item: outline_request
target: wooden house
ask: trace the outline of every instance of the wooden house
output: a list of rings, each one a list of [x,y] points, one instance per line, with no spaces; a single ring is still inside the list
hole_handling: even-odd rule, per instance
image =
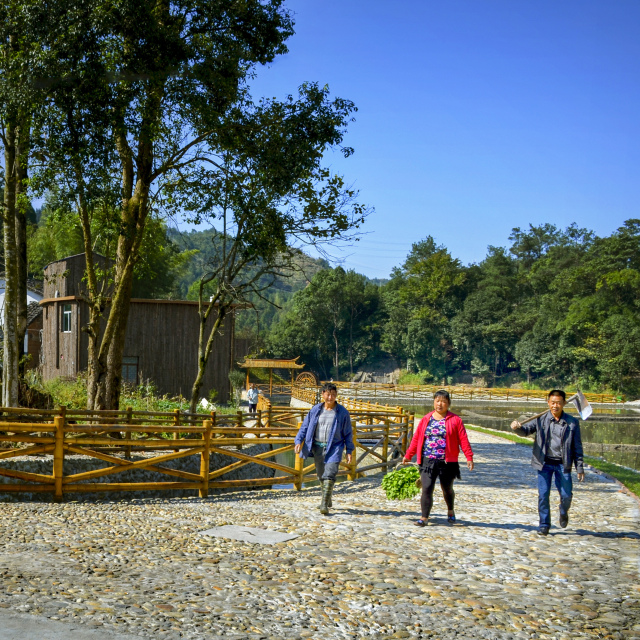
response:
[[[122,381],[136,385],[150,382],[156,387],[157,393],[190,397],[191,389],[197,373],[199,322],[197,301],[132,299],[127,326],[122,373]],[[88,368],[88,335],[83,329],[89,319],[89,308],[84,299],[86,287],[83,281],[85,269],[85,255],[79,254],[49,264],[45,269],[44,299],[40,302],[43,309],[42,373],[44,380],[59,377],[74,377]],[[205,398],[211,389],[218,390],[217,401],[225,402],[229,399],[230,386],[228,377],[234,358],[246,355],[235,352],[234,328],[235,316],[232,312],[225,320],[221,334],[217,336],[207,367],[201,392]],[[213,314],[209,321],[213,324]]]
[[[24,352],[30,356],[26,366],[29,369],[37,368],[40,362],[41,333],[42,327],[42,315],[39,303],[43,296],[43,282],[29,278],[27,282],[27,329],[24,340]],[[4,319],[5,277],[5,273],[0,273],[0,338],[3,339],[2,332],[2,327]]]

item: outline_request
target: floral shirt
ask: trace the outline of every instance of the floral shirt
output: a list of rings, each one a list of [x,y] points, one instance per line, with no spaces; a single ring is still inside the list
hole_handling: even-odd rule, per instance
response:
[[[445,460],[446,432],[445,419],[437,420],[432,415],[425,430],[425,436],[422,457],[430,459]]]

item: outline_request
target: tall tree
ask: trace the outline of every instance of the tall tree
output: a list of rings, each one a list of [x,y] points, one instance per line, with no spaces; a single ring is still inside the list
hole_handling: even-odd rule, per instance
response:
[[[44,50],[55,52],[55,70],[45,82],[50,99],[46,122],[47,134],[41,141],[52,174],[66,185],[77,206],[85,236],[88,287],[92,313],[88,331],[95,345],[90,358],[88,405],[93,408],[117,408],[119,401],[122,354],[134,276],[151,207],[162,204],[163,190],[197,173],[198,167],[217,165],[211,150],[220,150],[223,133],[243,115],[238,106],[246,91],[246,82],[256,65],[267,63],[286,50],[284,41],[292,32],[292,23],[280,0],[249,0],[231,3],[200,0],[120,0],[106,5],[98,0],[52,3],[46,20],[32,21],[31,26]],[[114,284],[104,330],[100,333],[98,311],[103,306],[92,257],[91,217],[98,208],[113,205],[115,192],[120,193]]]
[[[27,191],[32,115],[38,98],[30,82],[29,67],[33,52],[33,43],[23,36],[24,21],[16,2],[8,2],[0,6],[0,137],[4,150],[4,182],[2,210],[5,287],[5,297],[3,317],[4,348],[3,357],[3,385],[2,402],[4,406],[15,406],[18,401],[18,383],[20,359],[22,355],[27,322],[27,215],[29,208]]]
[[[459,260],[453,258],[445,247],[437,245],[430,235],[424,240],[413,244],[412,249],[402,266],[393,270],[391,281],[383,288],[383,295],[389,318],[384,327],[383,347],[406,362],[409,369],[411,362],[421,369],[427,370],[433,379],[445,380],[450,372],[455,353],[449,328],[449,321],[459,309],[464,298],[465,271]]]

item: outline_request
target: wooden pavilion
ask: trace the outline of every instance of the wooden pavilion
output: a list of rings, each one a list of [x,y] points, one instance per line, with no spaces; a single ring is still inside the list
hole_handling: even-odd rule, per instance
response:
[[[294,381],[294,370],[303,369],[305,365],[295,362],[301,357],[299,356],[293,359],[270,359],[246,358],[244,363],[238,363],[239,366],[246,369],[246,387],[248,390],[250,384],[249,379],[250,369],[269,369],[269,395],[272,396],[273,382],[273,369],[287,369],[291,371],[291,384],[293,387]]]

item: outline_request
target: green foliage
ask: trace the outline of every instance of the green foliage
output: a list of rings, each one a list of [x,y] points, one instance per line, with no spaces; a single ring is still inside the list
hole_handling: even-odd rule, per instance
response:
[[[403,385],[422,385],[430,383],[432,380],[431,374],[427,371],[419,371],[415,373],[405,372],[401,374],[398,380],[398,384]]]
[[[387,499],[392,500],[400,500],[414,497],[419,491],[416,485],[416,481],[420,476],[418,469],[414,466],[405,466],[397,469],[385,475],[382,481],[382,487],[385,491]]]
[[[308,286],[295,294],[283,317],[270,334],[268,346],[271,353],[280,357],[302,356],[304,362],[321,373],[321,377],[325,379],[332,377],[338,379],[347,366],[350,371],[378,352],[381,327],[381,307],[379,287],[371,283],[362,275],[338,267],[320,271],[314,276]]]
[[[55,378],[41,383],[41,390],[52,397],[54,406],[64,406],[75,409],[85,409],[87,401],[87,391],[86,380],[82,375],[73,380],[61,378]]]

